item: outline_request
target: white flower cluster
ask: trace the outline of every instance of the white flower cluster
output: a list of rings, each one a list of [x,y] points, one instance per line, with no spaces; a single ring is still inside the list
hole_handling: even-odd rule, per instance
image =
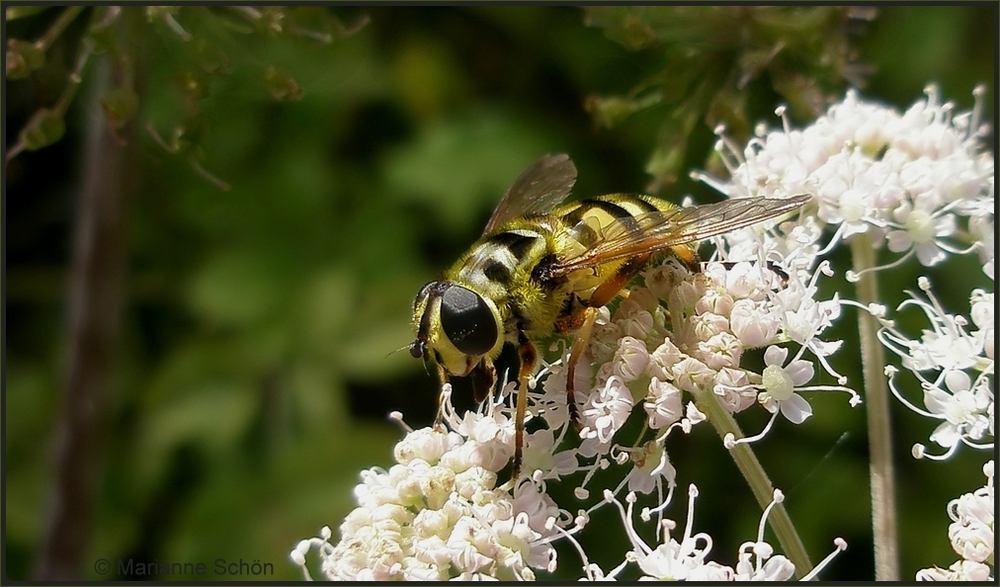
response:
[[[929,454],[921,443],[914,446],[914,457],[940,460],[950,457],[962,444],[979,449],[990,450],[994,449],[995,427],[994,388],[995,364],[994,354],[995,324],[994,295],[978,289],[973,291],[970,301],[972,324],[964,316],[947,314],[934,295],[929,280],[922,278],[917,282],[927,297],[926,301],[913,293],[900,307],[916,306],[924,312],[931,327],[923,331],[920,340],[912,340],[898,330],[892,322],[884,319],[879,335],[885,347],[901,357],[902,366],[914,375],[923,391],[924,410],[910,402],[896,384],[897,369],[891,365],[886,367],[890,388],[899,401],[915,412],[940,422],[929,439],[945,449],[942,455]],[[926,372],[932,372],[934,377],[927,377]]]
[[[828,367],[823,359],[840,345],[836,342],[821,341],[818,336],[840,314],[837,300],[815,301],[817,270],[796,269],[789,275],[763,261],[709,262],[701,273],[692,274],[671,259],[644,272],[645,287],[635,285],[613,313],[603,308],[594,327],[593,340],[576,373],[575,389],[581,390],[582,443],[578,451],[582,468],[594,471],[614,464],[631,465],[615,495],[627,484],[629,492],[649,493],[655,488],[662,502],[663,483],[673,488],[675,472],[662,448],[665,437],[675,427],[687,432],[692,426],[706,420],[704,401],[716,401],[732,414],[759,405],[773,414],[764,433],[779,415],[798,425],[812,414],[809,404],[798,392],[835,389],[850,392],[852,405],[861,401],[855,392],[842,387],[807,385],[815,376],[814,364],[802,357],[809,351]],[[550,366],[543,393],[532,396],[533,404],[552,429],[565,425],[565,374],[560,366]],[[642,432],[635,439],[623,439],[619,433],[630,416],[641,408],[645,422]],[[759,373],[745,365],[744,353],[762,347],[764,367]],[[798,349],[790,359],[787,345],[796,342]],[[588,372],[586,365],[596,365],[596,372]],[[732,441],[731,445],[760,437]]]
[[[988,480],[985,486],[972,493],[965,494],[949,503],[947,510],[953,522],[949,527],[948,533],[953,549],[962,558],[947,569],[935,567],[919,571],[916,576],[917,580],[952,581],[995,581],[992,572],[995,542],[994,524],[995,518],[994,461],[990,460],[982,469]]]
[[[687,522],[679,542],[670,534],[678,525],[672,520],[661,520],[662,543],[652,549],[639,535],[632,523],[636,494],[629,492],[624,507],[609,490],[604,495],[606,501],[615,505],[619,511],[632,547],[621,564],[606,575],[596,564],[586,564],[587,580],[611,580],[630,563],[636,563],[642,574],[641,580],[680,581],[790,581],[795,571],[794,563],[782,555],[775,555],[773,547],[764,540],[765,523],[774,506],[784,500],[781,491],[775,491],[773,500],[762,515],[756,540],[743,543],[740,547],[735,568],[707,559],[713,544],[711,536],[702,532],[692,534],[695,499],[699,495],[696,486],[690,485]],[[807,581],[813,579],[832,559],[835,554],[846,548],[846,542],[839,538],[835,540],[836,550],[800,580]]]
[[[801,192],[817,194],[816,220],[836,228],[827,250],[854,234],[867,233],[873,246],[903,254],[883,267],[895,266],[914,254],[925,267],[943,262],[949,253],[979,251],[987,278],[994,279],[994,158],[980,143],[989,128],[980,121],[984,88],[976,90],[974,111],[953,116],[953,104],[940,102],[937,88],[929,86],[926,100],[918,102],[904,113],[860,100],[854,90],[813,124],[801,130],[792,130],[785,118],[781,130],[758,129],[758,135],[742,152],[724,140],[718,146],[734,178],[727,185],[705,175],[697,176],[734,198],[755,193],[774,197]],[[945,420],[932,439],[951,451],[960,439],[976,441],[993,432],[992,390],[994,324],[993,293],[978,288],[972,292],[972,319],[976,329],[967,334],[968,319],[947,314],[935,300],[925,279],[920,287],[930,295],[930,303],[915,298],[900,307],[915,304],[924,310],[932,325],[919,342],[910,340],[886,319],[880,335],[883,344],[903,358],[903,366],[916,373],[924,390],[929,417]],[[811,252],[820,227],[802,221],[788,236]],[[936,369],[939,376],[929,381],[919,373]],[[957,249],[952,242],[965,237],[967,249]],[[740,233],[726,237],[734,248]],[[967,219],[963,230],[957,219]]]
[[[972,236],[969,245],[980,253],[985,271],[992,279],[994,262],[994,159],[992,153],[981,152],[981,139],[987,129],[980,121],[984,88],[975,90],[976,106],[972,112],[953,117],[953,104],[940,102],[936,86],[926,89],[928,97],[901,114],[893,109],[862,101],[854,90],[811,125],[801,130],[792,130],[781,108],[778,112],[786,123],[781,131],[758,128],[757,135],[743,151],[723,141],[718,148],[733,177],[727,185],[703,174],[696,175],[732,197],[759,195],[773,197],[801,193],[816,194],[817,220],[836,229],[828,248],[853,235],[866,232],[875,247],[884,247],[899,255],[887,268],[915,255],[925,267],[942,262],[948,253],[965,252],[955,243],[965,235]],[[965,219],[964,231],[958,219]]]
[[[498,472],[512,456],[512,424],[507,419],[471,413],[456,421],[453,412],[447,424],[458,432],[431,429],[412,430],[395,447],[396,464],[387,471],[375,468],[362,472],[362,482],[354,491],[359,506],[348,515],[340,528],[341,540],[335,545],[329,544],[330,530],[325,527],[320,537],[301,541],[290,555],[310,578],[305,556],[315,547],[320,553],[322,578],[329,580],[533,580],[533,569],[555,570],[556,556],[550,540],[566,532],[556,527],[562,513],[553,502],[532,483],[522,483],[512,492],[496,486]]]
[[[505,387],[496,403],[489,402],[481,412],[458,416],[450,402],[450,386],[445,386],[444,423],[448,430],[423,429],[409,432],[395,449],[396,466],[365,471],[355,493],[359,505],[340,526],[341,541],[331,546],[329,531],[299,544],[290,556],[308,574],[306,556],[313,547],[320,552],[322,577],[329,579],[533,579],[535,570],[555,570],[554,539],[570,538],[585,527],[589,511],[573,516],[556,505],[546,492],[546,483],[576,472],[586,473],[576,492],[581,499],[589,494],[584,488],[597,470],[623,466],[622,480],[610,497],[628,487],[629,494],[657,492],[659,507],[643,509],[643,521],[669,506],[675,474],[662,444],[674,427],[686,431],[707,418],[696,405],[710,396],[733,414],[755,405],[800,424],[812,411],[798,392],[832,388],[806,386],[814,375],[813,364],[801,358],[807,350],[830,352],[838,345],[820,342],[817,336],[837,316],[838,303],[814,301],[816,276],[796,270],[791,276],[764,262],[709,263],[703,272],[694,275],[670,260],[645,272],[646,287],[634,287],[613,314],[602,308],[591,345],[579,366],[576,379],[583,428],[579,446],[564,448],[571,428],[566,403],[566,358],[546,366],[536,379],[543,383],[529,392],[529,419],[544,419],[545,426],[525,436],[523,467],[527,475],[511,490],[512,482],[497,486],[497,474],[513,456],[513,382]],[[619,438],[623,424],[637,408],[640,403],[645,426],[631,442]],[[764,369],[759,373],[740,365],[745,349],[764,346]],[[765,571],[744,569],[745,561],[723,576],[733,581],[756,573],[777,574],[772,561]],[[787,342],[800,341],[799,351],[788,361]],[[666,299],[671,310],[666,312],[659,299]],[[614,502],[607,498],[590,509]],[[691,394],[685,407],[682,392]],[[664,483],[671,492],[664,498]]]

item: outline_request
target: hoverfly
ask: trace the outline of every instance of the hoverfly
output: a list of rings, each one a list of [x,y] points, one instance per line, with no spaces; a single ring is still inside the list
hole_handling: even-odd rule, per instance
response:
[[[567,365],[567,401],[572,422],[579,428],[579,416],[572,389],[575,367],[588,342],[598,308],[613,300],[656,253],[671,253],[693,271],[699,270],[696,242],[792,212],[812,198],[804,194],[785,199],[763,198],[733,199],[717,203],[684,208],[648,195],[612,194],[560,205],[569,196],[578,172],[567,154],[541,157],[518,176],[494,210],[481,238],[445,272],[442,280],[429,282],[419,290],[413,305],[413,325],[417,336],[409,347],[412,357],[435,361],[442,386],[450,376],[471,377],[476,402],[482,402],[490,395],[496,382],[494,363],[505,343],[516,346],[520,362],[516,408],[513,477],[516,483],[521,463],[528,380],[537,365],[536,343],[552,334],[578,331]]]

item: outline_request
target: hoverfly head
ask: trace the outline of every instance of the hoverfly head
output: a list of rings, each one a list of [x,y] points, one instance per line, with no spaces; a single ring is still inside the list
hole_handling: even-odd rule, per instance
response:
[[[416,338],[409,346],[411,356],[421,359],[426,363],[429,358],[428,350],[427,346],[431,312],[428,307],[430,295],[432,291],[441,282],[429,282],[422,287],[415,298],[413,304],[413,324],[416,331]]]
[[[431,355],[450,375],[465,376],[479,363],[483,356],[497,354],[502,346],[503,334],[499,312],[494,304],[485,297],[466,287],[447,281],[434,281],[423,286],[415,298],[413,321],[417,336],[409,348],[412,356],[427,361]]]

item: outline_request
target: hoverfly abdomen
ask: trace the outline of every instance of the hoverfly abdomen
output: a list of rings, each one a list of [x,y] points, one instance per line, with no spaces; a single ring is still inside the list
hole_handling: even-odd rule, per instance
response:
[[[619,225],[627,232],[638,232],[642,227],[638,218],[661,209],[648,199],[638,196],[619,194],[587,199],[563,207],[554,213],[563,212],[561,220],[574,231],[579,231],[581,243],[589,245],[603,236],[600,230],[588,231],[587,228],[593,229],[595,225],[604,229],[610,226]],[[592,242],[587,241],[594,238]]]

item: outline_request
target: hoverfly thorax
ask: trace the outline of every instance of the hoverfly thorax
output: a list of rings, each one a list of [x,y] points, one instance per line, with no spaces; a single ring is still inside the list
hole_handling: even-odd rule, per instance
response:
[[[467,376],[484,356],[496,355],[503,343],[503,331],[499,311],[491,301],[467,287],[449,281],[434,281],[425,285],[415,297],[413,321],[416,331],[416,338],[410,346],[411,355],[426,361],[431,357],[451,376]]]

